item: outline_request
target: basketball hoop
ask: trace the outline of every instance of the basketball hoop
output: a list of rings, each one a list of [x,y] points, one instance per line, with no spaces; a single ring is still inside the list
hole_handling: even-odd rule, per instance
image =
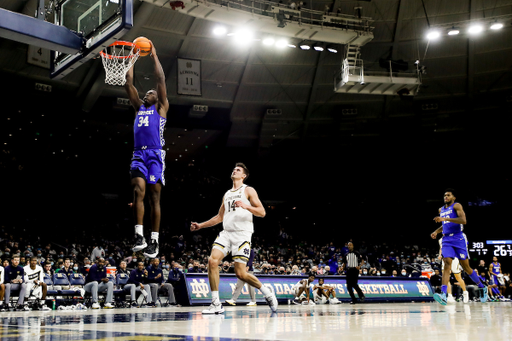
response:
[[[116,41],[102,51],[100,53],[106,74],[105,82],[110,85],[114,85],[123,86],[126,82],[126,73],[133,65],[137,60],[140,54],[139,48],[134,44],[130,42],[120,41]]]

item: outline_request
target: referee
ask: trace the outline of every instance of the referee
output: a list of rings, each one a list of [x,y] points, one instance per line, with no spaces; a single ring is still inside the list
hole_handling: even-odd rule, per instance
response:
[[[353,289],[355,289],[358,295],[361,302],[364,302],[365,298],[362,291],[359,286],[358,283],[359,270],[363,262],[362,257],[359,252],[355,251],[354,250],[353,242],[349,242],[348,245],[349,252],[343,257],[343,268],[346,269],[346,279],[347,289],[352,299],[351,304],[356,304],[357,302],[356,298],[354,294]]]

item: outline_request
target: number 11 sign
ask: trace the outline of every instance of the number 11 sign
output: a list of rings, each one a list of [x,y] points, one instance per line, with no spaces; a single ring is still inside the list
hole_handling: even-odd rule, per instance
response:
[[[177,80],[178,84],[177,89],[178,94],[183,95],[188,95],[201,96],[201,61],[199,60],[186,59],[178,58],[178,62],[177,73],[178,71]]]

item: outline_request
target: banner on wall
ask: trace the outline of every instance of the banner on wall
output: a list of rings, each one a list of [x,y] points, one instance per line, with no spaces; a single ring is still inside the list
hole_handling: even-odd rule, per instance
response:
[[[199,60],[177,58],[177,73],[178,71],[177,80],[177,90],[178,94],[183,95],[188,95],[201,96],[201,61]]]
[[[361,277],[359,280],[359,285],[368,301],[432,301],[434,293],[427,278],[375,277]],[[207,274],[186,274],[185,279],[187,290],[188,298],[191,305],[198,304],[202,304],[211,302],[211,294]],[[276,294],[278,300],[285,301],[293,299],[292,287],[300,280],[307,277],[300,276],[260,275],[258,278],[264,286],[271,287]],[[222,302],[227,299],[231,299],[236,286],[237,279],[235,275],[225,274],[221,276],[219,287],[219,297]],[[345,276],[324,276],[325,284],[334,287],[336,292],[336,297],[341,300],[351,300],[347,290]],[[247,283],[243,289],[238,301],[247,303],[250,299]],[[256,289],[256,298],[257,302],[265,302],[262,293]],[[318,282],[318,277],[316,278],[314,284]]]

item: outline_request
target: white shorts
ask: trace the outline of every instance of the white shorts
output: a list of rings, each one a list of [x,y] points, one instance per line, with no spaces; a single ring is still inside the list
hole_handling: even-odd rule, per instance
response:
[[[460,273],[462,269],[460,265],[459,260],[458,258],[454,258],[452,259],[451,268],[451,272],[455,274],[459,274]],[[442,263],[442,268],[444,271],[445,264],[443,260]]]
[[[252,232],[244,231],[228,231],[222,230],[216,239],[213,244],[213,249],[217,249],[224,253],[224,258],[228,253],[232,253],[232,257],[235,262],[243,263],[247,263],[249,260],[251,249],[251,242]]]
[[[318,304],[326,304],[327,302],[327,300],[325,296],[324,295],[320,296],[318,294],[318,289],[317,289],[313,291],[313,298],[315,303]]]

